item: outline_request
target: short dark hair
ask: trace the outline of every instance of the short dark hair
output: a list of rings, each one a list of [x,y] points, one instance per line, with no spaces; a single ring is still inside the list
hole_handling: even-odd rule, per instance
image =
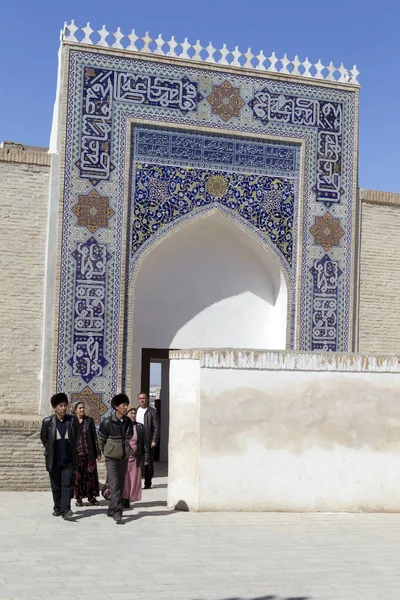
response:
[[[125,393],[121,393],[114,396],[111,401],[111,407],[114,409],[122,404],[126,404],[129,405],[130,401],[129,402],[129,398]]]
[[[68,405],[68,398],[66,394],[64,393],[55,393],[51,398],[51,406],[54,408],[56,408],[56,406],[62,403],[67,403]]]

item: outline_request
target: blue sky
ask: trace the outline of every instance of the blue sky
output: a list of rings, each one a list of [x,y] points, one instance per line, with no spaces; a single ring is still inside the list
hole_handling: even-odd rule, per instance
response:
[[[165,40],[174,35],[179,41],[187,37],[193,44],[198,38],[206,46],[210,40],[216,48],[226,42],[230,49],[237,45],[243,52],[250,46],[255,54],[262,48],[267,56],[274,50],[280,57],[286,52],[291,59],[296,53],[302,61],[307,56],[313,64],[320,58],[325,65],[332,61],[337,66],[342,62],[350,69],[355,62],[361,74],[359,181],[360,187],[400,192],[400,168],[399,161],[400,119],[398,113],[400,90],[400,79],[398,75],[400,4],[395,0],[372,3],[356,0],[328,2],[312,0],[278,2],[267,0],[230,1],[214,0],[185,1],[179,0],[156,0],[139,2],[70,0],[66,2],[51,0],[21,0],[17,2],[3,2],[0,27],[0,64],[2,79],[0,90],[0,140],[12,140],[34,145],[48,145],[56,83],[58,36],[64,21],[74,20],[83,27],[89,20],[95,30],[104,23],[111,32],[118,26],[127,34],[133,27],[140,36],[148,30],[153,38],[161,32]]]

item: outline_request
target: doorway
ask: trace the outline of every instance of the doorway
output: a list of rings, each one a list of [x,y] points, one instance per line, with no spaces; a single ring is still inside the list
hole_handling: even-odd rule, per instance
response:
[[[155,450],[155,460],[164,463],[168,462],[169,413],[169,353],[170,349],[150,348],[142,348],[141,373],[141,387],[140,391],[146,393],[149,399],[149,404],[155,408],[158,412],[160,424],[160,440]]]

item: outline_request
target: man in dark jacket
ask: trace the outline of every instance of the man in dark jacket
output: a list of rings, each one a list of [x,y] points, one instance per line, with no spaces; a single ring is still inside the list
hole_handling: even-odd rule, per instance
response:
[[[71,494],[73,482],[73,463],[75,448],[74,438],[72,425],[73,419],[71,415],[67,414],[68,399],[65,393],[57,393],[51,397],[51,404],[55,414],[52,416],[43,419],[40,437],[45,450],[46,469],[49,473],[54,505],[53,516],[62,516],[63,519],[68,520],[73,516],[71,509]]]
[[[149,401],[147,395],[142,392],[138,394],[139,406],[137,410],[136,421],[144,425],[146,436],[149,446],[149,458],[148,463],[144,468],[144,472],[145,482],[144,489],[150,489],[152,484],[152,480],[154,473],[154,468],[153,464],[154,460],[154,450],[159,440],[160,434],[160,428],[158,414],[156,409],[149,406]]]
[[[108,483],[110,492],[110,504],[108,510],[108,516],[113,517],[116,522],[120,522],[122,518],[122,495],[130,451],[130,443],[133,433],[133,427],[131,419],[126,416],[129,404],[129,397],[122,393],[112,397],[111,406],[115,411],[115,413],[102,421],[99,428],[98,435],[99,448],[101,453],[105,456]]]

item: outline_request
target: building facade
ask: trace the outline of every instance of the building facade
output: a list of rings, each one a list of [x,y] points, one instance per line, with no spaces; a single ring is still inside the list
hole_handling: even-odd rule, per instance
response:
[[[144,383],[144,356],[164,361],[170,376],[164,414],[176,463],[184,444],[172,442],[194,427],[199,435],[207,425],[198,420],[184,426],[175,419],[181,393],[201,397],[200,375],[189,385],[181,369],[208,368],[202,352],[217,352],[222,365],[225,349],[251,356],[242,376],[247,388],[258,388],[247,373],[256,373],[254,353],[276,352],[262,363],[267,374],[276,371],[276,356],[302,356],[292,369],[295,373],[318,352],[317,379],[332,355],[345,357],[335,362],[337,372],[378,373],[396,370],[392,359],[359,361],[353,353],[394,354],[400,351],[393,310],[397,305],[397,224],[400,213],[400,195],[357,189],[359,88],[357,70],[272,57],[228,50],[150,38],[77,28],[72,22],[62,31],[57,91],[49,153],[5,145],[0,154],[0,169],[4,169],[2,204],[5,225],[2,240],[6,294],[1,316],[5,332],[1,410],[8,428],[11,415],[46,415],[50,396],[56,390],[66,391],[71,401],[83,398],[90,414],[98,421],[108,412],[112,395],[122,389],[135,396]],[[173,488],[180,475],[171,475],[171,503],[176,503],[190,487]],[[208,496],[202,503],[200,488],[190,490],[198,499],[191,502],[192,509],[213,508]],[[328,508],[313,504],[311,493],[300,508]],[[188,450],[192,466],[202,459],[197,446],[196,457]],[[227,497],[214,506],[231,508]],[[160,352],[174,351],[170,363]],[[348,405],[363,401],[356,392]],[[261,503],[256,492],[249,509]],[[322,480],[316,469],[314,487]],[[291,372],[291,360],[281,369]],[[233,407],[235,392],[229,392]]]

